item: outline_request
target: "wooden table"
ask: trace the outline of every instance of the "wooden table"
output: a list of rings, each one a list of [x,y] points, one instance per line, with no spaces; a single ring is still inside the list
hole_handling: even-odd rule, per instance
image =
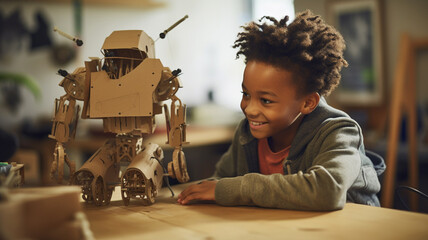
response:
[[[390,209],[348,203],[343,210],[330,212],[322,212],[296,211],[250,207],[224,207],[214,204],[196,204],[183,206],[176,203],[176,197],[172,198],[168,189],[163,188],[156,199],[155,205],[143,206],[139,200],[131,201],[130,206],[124,206],[120,196],[120,189],[116,188],[110,205],[102,207],[95,207],[82,203],[83,209],[90,223],[90,227],[96,239],[191,239],[323,239],[407,239],[411,240],[420,239],[428,239],[428,215]],[[177,196],[187,184],[173,186],[174,191]]]

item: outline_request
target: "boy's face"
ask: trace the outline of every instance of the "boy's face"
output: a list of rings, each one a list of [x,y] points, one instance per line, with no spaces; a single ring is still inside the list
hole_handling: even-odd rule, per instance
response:
[[[246,66],[244,73],[244,77],[242,85],[243,94],[241,102],[241,108],[249,122],[250,129],[253,136],[258,139],[272,137],[273,142],[277,139],[280,141],[290,135],[292,129],[297,130],[298,124],[296,120],[299,116],[302,100],[297,97],[297,88],[293,82],[291,72],[262,62],[253,61],[249,61]]]

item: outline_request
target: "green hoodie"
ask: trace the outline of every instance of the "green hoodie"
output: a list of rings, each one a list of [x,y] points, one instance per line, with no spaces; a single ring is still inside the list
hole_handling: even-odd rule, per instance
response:
[[[346,201],[351,202],[379,206],[379,201],[376,195],[380,190],[378,175],[382,173],[385,167],[381,158],[376,167],[376,171],[372,162],[365,154],[362,131],[358,124],[345,113],[329,106],[323,98],[314,111],[304,117],[296,135],[292,142],[288,158],[283,164],[284,174],[263,175],[259,173],[257,146],[257,140],[251,135],[247,119],[242,120],[237,129],[231,146],[216,165],[214,177],[221,178],[216,185],[215,198],[218,204],[227,206],[242,205],[254,205],[264,207],[303,210],[320,210],[324,211],[342,209]],[[290,164],[291,172],[287,172],[286,164]]]

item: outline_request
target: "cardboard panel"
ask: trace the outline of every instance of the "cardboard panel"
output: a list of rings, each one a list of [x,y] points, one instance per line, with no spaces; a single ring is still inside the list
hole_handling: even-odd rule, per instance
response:
[[[156,88],[161,78],[163,67],[159,59],[153,59],[147,58],[138,66],[126,75],[118,79],[110,79],[105,71],[95,72],[91,73],[90,106],[90,118],[120,117],[137,116],[154,116],[153,105],[153,92]]]

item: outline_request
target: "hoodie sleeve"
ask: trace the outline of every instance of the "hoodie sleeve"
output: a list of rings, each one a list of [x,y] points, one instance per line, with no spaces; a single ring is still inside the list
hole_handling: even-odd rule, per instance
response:
[[[358,149],[362,139],[360,129],[352,122],[344,121],[344,122],[328,124],[322,127],[309,144],[302,156],[302,161],[308,161],[312,164],[304,171],[298,171],[294,174],[284,175],[280,174],[264,175],[256,173],[250,173],[243,176],[219,179],[215,191],[215,197],[218,204],[227,206],[238,205],[254,205],[266,207],[301,210],[319,210],[324,211],[342,209],[346,201],[346,193],[357,177],[361,166],[361,162]]]

